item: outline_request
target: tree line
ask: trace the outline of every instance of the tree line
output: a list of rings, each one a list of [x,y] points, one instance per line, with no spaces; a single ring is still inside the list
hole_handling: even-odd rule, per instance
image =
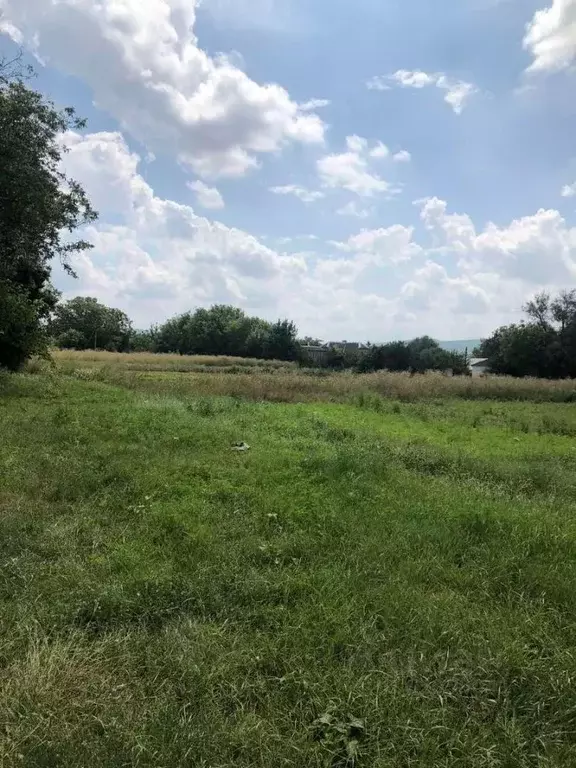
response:
[[[56,305],[46,323],[47,336],[54,345],[64,348],[131,351],[167,352],[191,355],[221,355],[286,360],[338,370],[351,369],[361,373],[383,370],[419,372],[451,370],[456,375],[469,374],[469,358],[467,354],[447,351],[428,335],[408,341],[395,341],[383,344],[368,344],[361,350],[334,347],[328,350],[319,363],[308,356],[307,348],[321,343],[309,336],[299,340],[296,325],[289,320],[279,320],[273,323],[247,314],[239,308],[227,305],[216,305],[181,314],[147,330],[134,330],[130,319],[121,310],[110,308],[89,297],[79,297]],[[561,292],[556,298],[542,292],[523,307],[527,317],[522,322],[500,327],[471,354],[487,359],[489,370],[497,374],[546,378],[576,378],[576,290]]]
[[[208,309],[200,308],[192,312],[185,312],[147,330],[135,330],[128,316],[122,310],[107,307],[91,297],[78,297],[57,305],[47,324],[48,335],[55,346],[80,350],[95,349],[125,352],[142,351],[188,355],[220,355],[297,361],[301,356],[301,346],[297,339],[296,325],[288,320],[269,321],[247,315],[242,309],[227,305],[215,305]]]
[[[273,323],[257,317],[248,316],[242,309],[228,305],[218,305],[180,314],[147,330],[134,330],[128,316],[120,310],[108,307],[91,297],[77,297],[56,306],[47,324],[48,337],[55,346],[80,350],[95,349],[124,352],[139,351],[193,355],[219,355],[297,361],[303,365],[316,363],[306,355],[310,341],[320,342],[309,337],[298,339],[296,324],[288,320],[279,320]],[[381,345],[369,345],[361,351],[347,351],[337,348],[328,350],[320,366],[335,369],[353,369],[362,372],[382,370],[423,372],[427,370],[451,370],[455,373],[465,373],[467,369],[466,356],[441,349],[437,341],[424,335],[409,342],[393,342]]]

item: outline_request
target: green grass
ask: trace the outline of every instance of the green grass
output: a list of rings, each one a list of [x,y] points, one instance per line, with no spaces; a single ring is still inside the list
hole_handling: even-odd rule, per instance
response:
[[[117,384],[56,373],[0,377],[0,766],[149,766],[367,768],[504,768],[576,765],[576,409],[568,404],[443,399],[411,403],[364,395],[348,403],[258,403],[235,396],[204,396],[162,385],[167,377],[158,374],[155,392],[122,378]],[[230,448],[238,440],[251,445],[245,453]]]

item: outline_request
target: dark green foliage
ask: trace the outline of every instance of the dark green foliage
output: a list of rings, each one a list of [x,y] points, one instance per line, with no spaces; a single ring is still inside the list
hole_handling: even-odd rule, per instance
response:
[[[364,356],[359,365],[359,369],[363,372],[377,371],[385,369],[392,371],[404,371],[409,369],[410,365],[410,351],[407,344],[402,341],[398,341],[376,346],[372,346]]]
[[[295,324],[288,320],[279,320],[270,326],[264,345],[264,356],[268,359],[273,359],[294,361],[298,359],[300,352],[300,347],[297,341],[297,329]]]
[[[84,240],[72,240],[63,235],[97,218],[82,188],[59,169],[63,149],[59,138],[65,130],[83,128],[83,122],[77,119],[72,108],[59,110],[42,95],[26,86],[14,71],[0,60],[0,289],[5,305],[0,316],[0,366],[16,369],[32,354],[46,349],[47,338],[42,330],[42,323],[56,303],[56,294],[50,284],[51,261],[58,257],[64,267],[71,273],[70,255],[90,247]]]
[[[335,347],[331,347],[327,353],[323,363],[324,367],[336,370],[341,370],[352,369],[358,365],[360,359],[357,352],[353,350],[347,350],[343,348]]]
[[[423,373],[430,370],[441,371],[451,370],[456,374],[464,374],[467,370],[467,362],[464,354],[446,351],[439,346],[438,342],[427,336],[416,338],[410,342],[397,341],[377,346],[371,346],[368,351],[364,353],[358,365],[359,372],[371,372],[381,370],[387,370],[395,372],[404,371],[411,371],[417,373]]]
[[[541,293],[525,305],[524,310],[528,316],[528,321],[499,328],[488,338],[483,340],[477,352],[479,356],[488,358],[492,372],[516,376],[530,376],[553,379],[571,377],[576,377],[576,290],[563,292],[553,300],[548,293]]]
[[[158,338],[159,332],[157,326],[153,326],[147,330],[131,330],[129,343],[130,347],[130,351],[139,352],[156,352],[158,345]]]
[[[42,323],[46,308],[46,304],[40,299],[31,302],[28,292],[23,287],[8,281],[0,281],[0,365],[10,370],[17,370],[30,356],[43,354],[46,347],[46,337]]]
[[[57,306],[50,321],[49,330],[56,344],[62,348],[72,348],[80,350],[91,349],[103,349],[111,351],[126,351],[130,348],[131,328],[130,320],[121,310],[107,307],[91,297],[78,297]]]
[[[201,308],[175,317],[160,326],[157,332],[156,349],[160,352],[177,352],[184,355],[220,355],[289,360],[298,360],[300,347],[297,341],[297,330],[295,324],[287,320],[280,320],[272,324],[260,318],[247,316],[240,308],[227,305],[215,305],[208,309]]]

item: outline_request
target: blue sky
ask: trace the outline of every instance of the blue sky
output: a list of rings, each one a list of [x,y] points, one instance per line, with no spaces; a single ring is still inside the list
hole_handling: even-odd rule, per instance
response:
[[[269,318],[290,316],[303,332],[321,337],[380,340],[426,333],[445,338],[477,337],[520,317],[520,305],[537,291],[575,287],[576,278],[576,103],[574,99],[576,44],[576,0],[440,0],[436,3],[371,0],[202,0],[0,0],[0,48],[9,55],[20,44],[38,71],[37,87],[61,104],[72,104],[89,120],[86,132],[64,136],[66,170],[85,185],[100,213],[100,221],[85,234],[95,247],[79,259],[74,283],[55,269],[55,282],[66,295],[93,295],[128,312],[140,327],[178,312],[216,302],[232,303]]]

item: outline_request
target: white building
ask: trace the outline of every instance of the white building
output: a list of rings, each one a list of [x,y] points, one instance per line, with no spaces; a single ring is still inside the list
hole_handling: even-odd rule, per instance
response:
[[[488,374],[490,370],[488,358],[471,358],[469,362],[469,368],[471,373],[473,377],[479,377]]]

